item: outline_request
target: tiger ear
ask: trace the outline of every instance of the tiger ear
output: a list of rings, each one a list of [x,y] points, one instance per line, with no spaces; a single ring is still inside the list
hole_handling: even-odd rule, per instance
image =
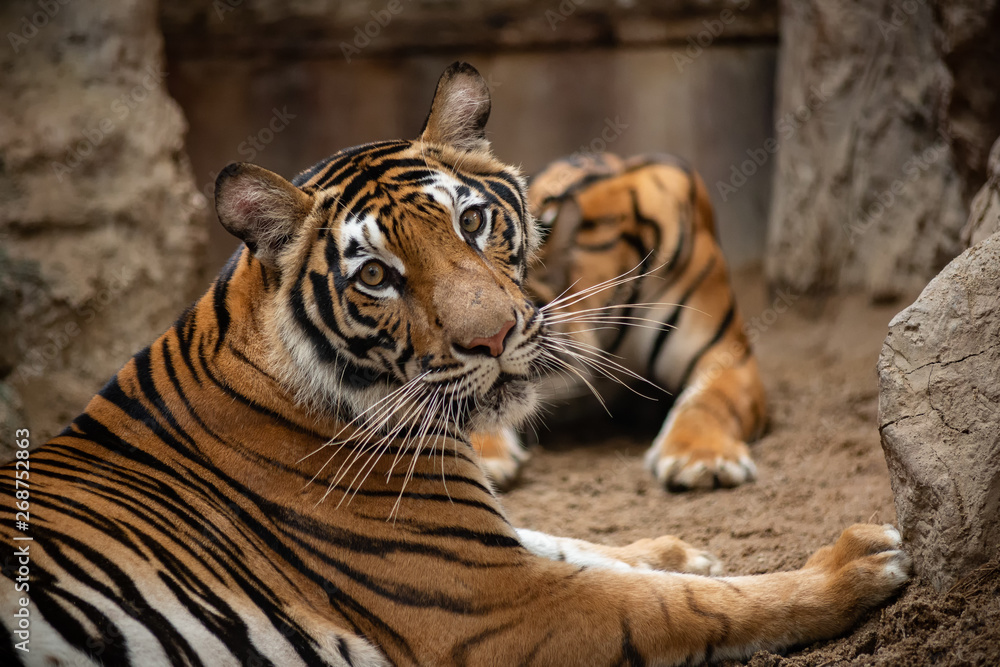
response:
[[[216,182],[215,195],[216,209],[222,225],[232,234],[243,241],[254,255],[265,264],[273,268],[277,268],[277,257],[312,208],[312,197],[279,175],[256,165],[245,163],[231,163],[219,175]]]
[[[440,77],[431,107],[420,137],[422,141],[449,145],[463,151],[490,151],[490,146],[485,134],[485,126],[490,114],[491,106],[489,90],[485,80],[473,66],[463,62],[455,62]]]

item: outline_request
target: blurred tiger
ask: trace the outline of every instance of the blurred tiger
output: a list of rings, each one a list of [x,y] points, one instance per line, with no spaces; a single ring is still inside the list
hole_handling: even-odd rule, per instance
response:
[[[583,359],[567,377],[577,384],[616,374],[642,389],[643,382],[652,383],[676,398],[645,457],[646,467],[669,489],[732,487],[754,479],[757,473],[746,443],[760,436],[766,419],[765,397],[756,360],[746,337],[716,233],[710,201],[702,179],[687,165],[671,155],[639,156],[625,160],[608,154],[577,154],[550,164],[531,181],[529,205],[545,239],[529,270],[528,287],[554,330],[564,336],[546,344],[558,356]],[[493,481],[502,489],[512,484],[526,456],[513,429],[477,435],[473,440]]]
[[[519,171],[494,159],[483,130],[491,107],[486,82],[471,66],[456,63],[443,74],[419,139],[368,144],[341,151],[290,181],[249,163],[229,165],[217,179],[216,204],[220,221],[244,242],[205,295],[154,343],[134,356],[57,438],[0,470],[0,531],[7,545],[0,591],[0,665],[376,666],[689,664],[824,638],[841,632],[905,581],[907,562],[892,528],[857,525],[795,572],[718,580],[716,560],[672,537],[644,540],[625,547],[605,547],[513,528],[475,459],[468,433],[516,425],[533,410],[543,342],[549,334],[542,312],[523,289],[537,238]]]

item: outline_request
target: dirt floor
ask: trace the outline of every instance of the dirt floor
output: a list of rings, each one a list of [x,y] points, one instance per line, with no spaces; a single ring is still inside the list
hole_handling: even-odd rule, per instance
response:
[[[623,424],[636,422],[631,418],[586,425],[586,429],[540,429],[536,446],[517,486],[506,494],[506,504],[515,525],[610,544],[625,544],[640,538],[670,533],[715,553],[726,564],[726,574],[738,575],[795,569],[816,549],[834,540],[845,526],[857,522],[893,523],[895,516],[892,494],[877,431],[877,390],[876,363],[890,318],[910,301],[873,307],[861,297],[840,297],[822,302],[786,294],[785,300],[767,295],[757,272],[737,277],[739,303],[747,320],[759,317],[757,351],[770,404],[770,431],[752,447],[760,478],[755,483],[734,489],[674,494],[660,488],[641,464],[642,454],[659,426],[655,418],[622,436]],[[760,651],[747,663],[753,667],[794,666],[1000,665],[1000,560],[945,593],[937,593],[917,580],[889,605],[870,614],[849,636],[780,656]]]

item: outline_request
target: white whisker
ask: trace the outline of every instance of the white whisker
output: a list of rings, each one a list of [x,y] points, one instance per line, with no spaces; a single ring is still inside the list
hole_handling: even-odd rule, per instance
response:
[[[634,275],[629,275],[639,269],[652,252],[636,266],[624,273],[577,292],[569,292],[579,281],[575,282],[556,298],[541,308],[543,312],[555,308],[566,308],[595,294],[647,277],[651,277],[666,264],[662,264],[648,271]]]

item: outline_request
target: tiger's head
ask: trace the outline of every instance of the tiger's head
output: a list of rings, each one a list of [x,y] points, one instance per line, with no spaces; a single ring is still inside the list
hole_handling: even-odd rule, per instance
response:
[[[526,184],[518,169],[495,160],[483,130],[490,112],[489,92],[484,80],[471,65],[455,63],[442,75],[419,139],[371,143],[338,152],[289,181],[254,164],[234,163],[221,172],[216,185],[216,207],[223,226],[243,241],[263,270],[269,289],[260,324],[273,367],[300,402],[344,420],[378,421],[385,428],[461,433],[518,424],[535,410],[542,319],[523,289],[529,259],[538,246],[538,236],[526,204]]]

